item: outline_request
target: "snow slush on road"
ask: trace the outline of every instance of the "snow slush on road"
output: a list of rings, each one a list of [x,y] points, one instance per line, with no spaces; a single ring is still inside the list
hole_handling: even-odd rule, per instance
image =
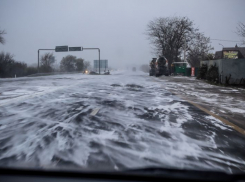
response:
[[[210,116],[164,89],[164,85],[142,72],[125,72],[112,72],[112,76],[84,75],[80,74],[13,79],[9,82],[0,80],[1,84],[0,91],[0,166],[22,166],[37,168],[42,168],[104,170],[120,170],[153,166],[158,167],[223,171],[231,173],[245,171],[245,137],[213,117]]]

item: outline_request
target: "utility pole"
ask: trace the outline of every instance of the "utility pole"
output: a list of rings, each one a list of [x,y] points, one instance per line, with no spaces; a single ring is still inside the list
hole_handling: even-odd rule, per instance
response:
[[[99,55],[99,75],[100,73],[100,49],[98,49]]]
[[[223,45],[219,43],[219,45],[221,45],[224,49],[224,46]]]
[[[186,62],[186,38],[184,38],[184,62]]]

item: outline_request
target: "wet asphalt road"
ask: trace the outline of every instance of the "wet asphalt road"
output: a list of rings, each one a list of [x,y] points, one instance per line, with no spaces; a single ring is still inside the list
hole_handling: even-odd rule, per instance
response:
[[[210,116],[164,89],[164,83],[157,82],[142,72],[126,72],[120,71],[108,76],[86,75],[79,74],[11,79],[0,79],[0,166],[19,166],[41,168],[83,169],[96,170],[121,170],[130,168],[147,167],[151,166],[186,169],[219,170],[232,173],[237,172],[245,172],[245,137],[220,121]],[[91,113],[96,109],[100,109],[98,113],[92,117]]]

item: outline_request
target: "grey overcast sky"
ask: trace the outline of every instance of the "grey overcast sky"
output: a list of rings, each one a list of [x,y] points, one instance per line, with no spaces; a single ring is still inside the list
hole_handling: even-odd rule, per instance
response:
[[[41,48],[54,48],[59,45],[91,47],[99,47],[101,50],[101,59],[108,59],[110,66],[117,67],[121,67],[125,65],[146,63],[148,64],[150,59],[157,56],[152,54],[151,46],[144,33],[148,22],[158,17],[181,16],[186,16],[193,20],[196,26],[203,32],[212,39],[241,40],[236,34],[236,26],[239,21],[245,23],[245,0],[68,0],[0,0],[0,29],[5,29],[8,34],[4,35],[6,42],[4,45],[0,45],[0,51],[9,52],[15,55],[16,60],[28,63],[29,65],[37,63],[37,50]],[[96,51],[84,51],[78,52],[54,53],[58,62],[65,55],[71,54],[89,61],[99,58]],[[226,47],[231,46],[235,46],[236,42],[211,41],[215,51],[222,49],[220,43]]]

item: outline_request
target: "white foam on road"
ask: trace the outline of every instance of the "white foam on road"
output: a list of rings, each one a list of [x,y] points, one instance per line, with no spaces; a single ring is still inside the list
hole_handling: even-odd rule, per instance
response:
[[[93,167],[99,167],[100,163],[111,165],[115,169],[154,166],[159,166],[197,169],[226,170],[231,167],[244,169],[244,158],[238,160],[237,156],[232,156],[225,151],[220,152],[217,140],[220,132],[235,132],[230,128],[211,116],[200,118],[193,113],[184,101],[165,90],[162,82],[155,82],[143,72],[119,71],[112,75],[84,75],[80,74],[43,77],[40,81],[38,77],[28,82],[28,78],[18,80],[18,86],[21,92],[14,91],[16,95],[25,93],[25,97],[14,100],[10,99],[0,102],[1,106],[0,111],[0,162],[6,160],[20,161],[44,167],[57,166],[65,161],[86,168],[95,163]],[[4,88],[0,88],[4,93],[8,93],[7,88],[16,83],[4,82]],[[35,91],[28,92],[28,88],[41,91],[41,95],[36,95]],[[96,108],[100,108],[100,111],[92,116],[89,114]],[[26,82],[21,87],[21,81]]]

